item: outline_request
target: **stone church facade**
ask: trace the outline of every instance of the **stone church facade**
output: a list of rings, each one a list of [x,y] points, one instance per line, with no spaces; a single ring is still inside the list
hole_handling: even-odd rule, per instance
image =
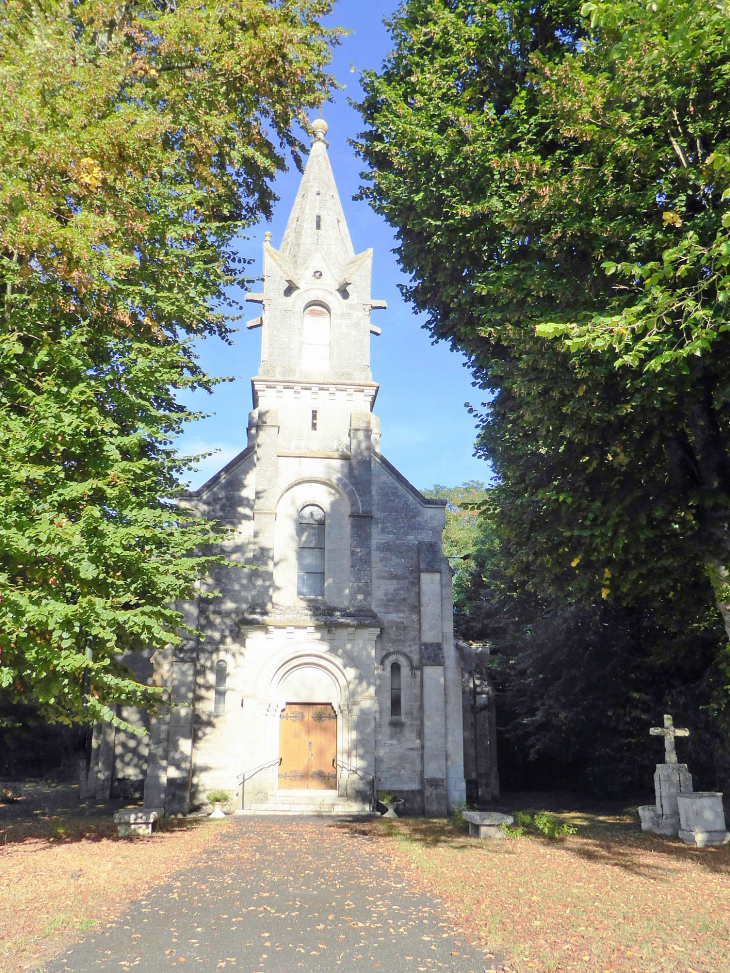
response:
[[[480,720],[468,647],[454,643],[450,566],[441,549],[446,502],[423,497],[380,453],[379,422],[373,412],[378,389],[370,370],[371,313],[386,304],[371,297],[372,250],[354,252],[328,158],[325,123],[319,119],[306,169],[279,249],[265,235],[262,292],[246,295],[262,312],[248,327],[262,329],[261,366],[253,382],[247,447],[186,501],[191,509],[232,529],[221,548],[238,567],[218,569],[206,583],[216,595],[185,606],[190,625],[205,635],[135,663],[140,676],[167,687],[176,706],[151,721],[149,736],[141,739],[110,727],[96,728],[92,774],[98,795],[119,788],[118,781],[144,778],[144,805],[184,813],[214,787],[229,790],[244,811],[328,809],[342,812],[369,809],[376,790],[393,791],[411,814],[444,815],[466,799],[465,738],[474,745]],[[489,799],[495,787],[494,764],[485,741],[466,761],[473,769],[472,798]]]

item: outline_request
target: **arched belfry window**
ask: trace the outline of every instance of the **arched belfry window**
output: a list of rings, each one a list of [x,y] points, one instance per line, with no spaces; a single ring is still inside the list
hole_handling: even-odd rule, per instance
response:
[[[391,666],[390,671],[390,692],[391,696],[390,705],[390,713],[391,719],[400,719],[402,715],[402,701],[401,666],[398,662],[394,662]]]
[[[319,372],[328,371],[330,367],[330,340],[331,324],[330,313],[327,307],[321,304],[311,304],[304,310],[303,321],[303,337],[302,366],[303,370]]]
[[[297,593],[299,597],[324,596],[325,562],[325,513],[318,505],[307,505],[300,511],[298,529],[298,564]]]
[[[220,660],[216,664],[215,673],[214,715],[219,716],[225,714],[225,709],[227,685],[227,664],[225,660]]]

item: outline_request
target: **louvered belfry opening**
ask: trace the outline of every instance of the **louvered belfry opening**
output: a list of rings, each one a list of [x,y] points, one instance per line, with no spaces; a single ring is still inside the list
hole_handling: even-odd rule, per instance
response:
[[[299,597],[323,597],[325,577],[325,513],[318,505],[307,505],[300,511],[298,529],[298,555],[297,592]]]

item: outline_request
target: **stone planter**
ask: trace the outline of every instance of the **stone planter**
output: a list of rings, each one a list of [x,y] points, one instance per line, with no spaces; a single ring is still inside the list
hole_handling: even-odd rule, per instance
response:
[[[385,806],[387,810],[380,815],[385,818],[394,818],[398,817],[395,809],[404,803],[403,799],[396,801],[390,802],[378,801],[381,805]]]
[[[511,826],[514,822],[514,816],[495,812],[464,811],[462,814],[464,821],[468,823],[470,836],[486,839],[501,839],[506,837],[502,826]]]
[[[680,821],[679,836],[685,844],[701,847],[724,844],[730,841],[730,836],[726,829],[721,792],[695,792],[690,794],[680,795],[677,799]]]
[[[226,818],[226,814],[221,808],[221,802],[215,802],[214,809],[209,816],[210,819],[221,820]]]

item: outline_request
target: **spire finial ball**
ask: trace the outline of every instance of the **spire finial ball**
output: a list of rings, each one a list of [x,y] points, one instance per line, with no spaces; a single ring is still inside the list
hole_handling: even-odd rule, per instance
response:
[[[311,126],[317,140],[324,140],[326,134],[328,130],[328,126],[323,118],[317,118],[312,121]]]

